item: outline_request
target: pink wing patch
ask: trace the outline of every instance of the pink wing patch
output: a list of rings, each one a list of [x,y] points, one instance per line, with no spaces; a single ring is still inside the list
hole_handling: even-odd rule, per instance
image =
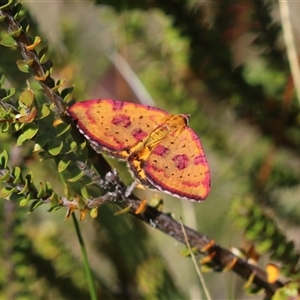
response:
[[[105,151],[116,158],[125,159],[130,155],[130,149],[147,136],[161,124],[168,113],[162,110],[152,107],[138,104],[123,102],[107,99],[101,99],[97,100],[90,100],[76,103],[68,109],[68,113],[77,123],[79,129],[91,143],[97,152]]]
[[[210,190],[210,173],[208,163],[205,157],[201,143],[195,132],[187,126],[178,137],[174,141],[170,135],[165,138],[153,151],[144,165],[144,170],[148,181],[158,189],[175,196],[193,201],[200,201],[206,198]],[[164,151],[156,150],[159,149],[168,149]]]

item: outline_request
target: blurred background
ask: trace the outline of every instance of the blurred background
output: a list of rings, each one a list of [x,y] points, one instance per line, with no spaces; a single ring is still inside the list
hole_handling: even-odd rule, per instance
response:
[[[191,114],[190,125],[200,136],[211,170],[212,182],[211,193],[203,203],[199,204],[177,199],[167,195],[150,191],[136,191],[137,196],[149,199],[160,197],[164,200],[163,211],[171,213],[177,220],[182,217],[184,224],[208,236],[226,248],[237,247],[250,248],[250,243],[244,238],[243,229],[236,226],[236,207],[242,208],[249,199],[266,213],[295,245],[299,250],[300,236],[299,232],[300,120],[299,109],[282,34],[278,3],[268,1],[114,1],[99,1],[74,2],[64,1],[23,2],[32,28],[49,50],[48,55],[53,64],[53,78],[66,80],[66,86],[74,86],[73,97],[78,101],[96,98],[108,98],[156,106],[172,113]],[[198,277],[190,259],[180,255],[184,247],[173,239],[143,224],[126,214],[117,217],[113,215],[117,209],[112,203],[100,208],[97,219],[87,218],[80,224],[87,247],[100,299],[202,299]],[[26,208],[19,208],[18,204],[2,200],[0,228],[4,237],[1,243],[0,298],[9,299],[89,299],[79,246],[72,222],[64,219],[65,209],[50,214],[43,205],[28,216]],[[258,299],[257,295],[247,295],[242,288],[244,282],[231,272],[210,272],[203,275],[213,299]],[[26,79],[33,80],[30,76],[19,72],[15,63],[16,55],[0,46],[0,67],[12,85],[21,90],[26,88]],[[32,170],[37,182],[49,180],[57,193],[64,194],[53,161],[40,162],[37,154],[32,160],[26,161],[27,168]],[[296,45],[299,45],[299,21],[300,3],[290,2],[291,18]],[[12,157],[22,157],[22,149],[14,147],[14,138],[0,134],[0,150],[9,149]],[[131,180],[124,164],[109,159],[110,164],[117,169],[127,185]],[[266,254],[258,262],[263,269],[270,257]]]

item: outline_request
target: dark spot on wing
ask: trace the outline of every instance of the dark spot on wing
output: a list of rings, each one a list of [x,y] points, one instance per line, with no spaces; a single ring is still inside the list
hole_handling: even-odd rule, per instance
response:
[[[152,153],[161,157],[165,157],[170,153],[170,149],[161,145],[157,145],[154,149]]]
[[[129,116],[123,114],[119,114],[119,115],[114,116],[111,122],[113,125],[122,127],[126,128],[130,126],[131,124],[130,117],[127,117]]]
[[[182,155],[177,155],[172,158],[172,159],[174,162],[176,168],[180,170],[184,169],[188,166],[189,160],[186,154],[180,154]],[[189,174],[188,175],[189,177]]]
[[[132,135],[137,141],[140,141],[147,136],[149,135],[142,130],[143,129],[137,128],[133,130]]]

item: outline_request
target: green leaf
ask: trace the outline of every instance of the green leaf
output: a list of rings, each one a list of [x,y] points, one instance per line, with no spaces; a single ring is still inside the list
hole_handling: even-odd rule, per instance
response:
[[[272,247],[273,243],[272,239],[266,239],[261,242],[257,243],[256,248],[257,252],[263,254],[269,251]]]
[[[283,254],[285,250],[285,243],[278,243],[274,250],[274,251],[271,256],[273,258],[271,259],[279,260],[280,260],[280,259]]]
[[[75,171],[73,175],[73,177],[69,178],[68,181],[71,182],[75,182],[77,181],[84,176],[84,173],[78,169],[78,170]]]
[[[16,47],[16,43],[14,39],[9,35],[6,35],[1,39],[0,44],[6,47]]]
[[[70,124],[61,123],[56,126],[56,129],[58,133],[57,137],[58,136],[62,136],[62,135],[70,130],[71,126]]]
[[[30,72],[30,66],[32,65],[33,61],[34,60],[30,60],[26,62],[26,61],[21,60],[17,60],[17,62],[16,62],[18,67],[21,72],[28,73]]]
[[[42,148],[40,145],[40,144],[35,143],[34,147],[33,152],[37,152],[43,149]]]
[[[72,92],[74,88],[75,87],[71,87],[67,88],[66,87],[63,91],[62,89],[61,95],[64,100],[66,100]]]
[[[41,62],[43,63],[44,60],[48,51],[48,47],[45,47],[39,51],[38,55],[40,59]]]
[[[20,34],[22,30],[22,29],[21,25],[18,29],[10,33],[10,36],[14,37],[18,37]]]
[[[50,113],[51,112],[48,106],[44,104],[43,104],[39,112],[39,119],[42,119],[48,116]]]
[[[34,100],[34,94],[32,90],[28,89],[27,89],[20,94],[19,99],[19,104],[23,107],[27,108],[31,106]]]
[[[56,206],[52,206],[49,210],[48,208],[48,212],[50,212],[50,213],[59,209],[63,206],[60,205],[54,205]]]
[[[70,150],[74,152],[77,148],[77,143],[74,141],[73,140],[70,144]]]
[[[4,174],[0,177],[0,182],[6,182],[10,177],[10,171],[8,170],[6,170]]]
[[[45,190],[43,185],[40,181],[39,186],[38,193],[37,194],[37,198],[41,198],[44,197],[45,193]]]
[[[1,99],[2,101],[9,100],[15,93],[15,88],[11,88],[8,90],[1,90],[1,92],[4,91],[5,95],[6,96],[2,96]]]
[[[23,134],[26,135],[27,139],[30,140],[37,134],[38,130],[38,128],[36,124],[34,123],[29,123],[31,124],[26,124],[23,128]]]
[[[81,194],[84,199],[89,199],[90,197],[87,190],[85,186],[82,186],[81,189]]]
[[[9,159],[7,151],[3,150],[0,155],[0,164],[3,168],[7,168],[7,164]]]
[[[38,200],[34,200],[30,205],[28,211],[28,213],[31,213],[32,212],[40,206],[46,203],[42,202],[44,201]]]
[[[28,204],[28,200],[29,199],[25,198],[21,200],[19,204],[20,207],[22,207],[26,206],[27,202]]]
[[[4,133],[10,132],[11,128],[10,124],[11,126],[11,123],[9,122],[4,122],[6,123],[2,123],[1,126],[1,131]]]
[[[8,198],[11,194],[15,192],[17,190],[14,188],[5,187],[1,189],[0,194],[0,198]]]
[[[17,140],[16,145],[16,146],[20,146],[27,140],[29,139],[27,138],[26,134],[20,134]]]
[[[58,171],[59,173],[62,172],[68,167],[71,162],[71,160],[61,160],[58,164]]]
[[[55,156],[59,154],[63,148],[63,143],[62,141],[58,144],[60,145],[55,145],[50,149],[48,151],[51,155]]]
[[[30,87],[33,91],[37,92],[35,91],[42,91],[42,88],[40,84],[36,81],[32,82],[30,82]]]
[[[22,182],[22,175],[21,168],[17,166],[17,167],[14,168],[12,173],[15,178],[13,182],[15,184],[20,184],[18,183]]]
[[[22,190],[19,191],[19,194],[25,194],[29,192],[28,181],[25,177],[24,184]]]
[[[51,206],[61,206],[61,201],[58,195],[53,192],[52,193],[50,197]]]
[[[13,0],[9,0],[7,3],[1,6],[0,7],[1,10],[10,6],[13,2]]]
[[[25,12],[24,10],[20,8],[20,9],[16,15],[14,16],[15,20],[19,22],[20,23],[26,16]]]

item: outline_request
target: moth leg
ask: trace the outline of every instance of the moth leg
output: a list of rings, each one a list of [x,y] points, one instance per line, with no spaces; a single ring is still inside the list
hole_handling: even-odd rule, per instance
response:
[[[125,197],[128,198],[139,183],[139,182],[135,180],[135,181],[132,182],[130,186],[128,186],[125,192]]]
[[[126,198],[130,196],[130,195],[133,191],[136,188],[140,189],[145,190],[145,186],[137,180],[133,181],[135,182],[132,182],[130,186],[128,186],[125,192],[125,196]]]

